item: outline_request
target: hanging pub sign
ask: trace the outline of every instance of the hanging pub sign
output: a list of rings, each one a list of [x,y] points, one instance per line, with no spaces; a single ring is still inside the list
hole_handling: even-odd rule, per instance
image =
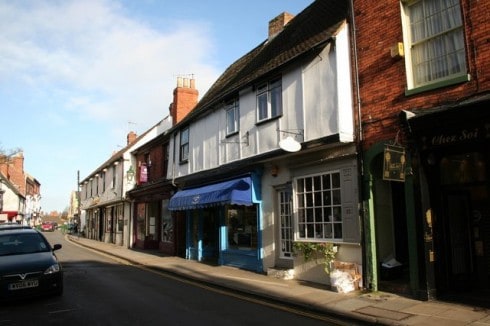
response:
[[[400,146],[390,145],[386,145],[384,151],[383,180],[405,182],[405,169],[406,163],[405,148]]]

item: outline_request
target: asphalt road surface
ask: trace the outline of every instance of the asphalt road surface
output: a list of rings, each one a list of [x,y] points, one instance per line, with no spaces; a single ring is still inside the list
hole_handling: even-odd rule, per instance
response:
[[[0,306],[0,326],[9,325],[65,325],[69,326],[84,325],[212,325],[282,325],[338,325],[338,323],[315,318],[297,313],[291,309],[276,309],[274,306],[256,299],[247,300],[222,291],[217,291],[158,273],[136,267],[66,241],[60,231],[44,233],[52,244],[61,243],[64,247],[56,252],[64,268],[64,294],[60,297],[48,297],[10,303]]]

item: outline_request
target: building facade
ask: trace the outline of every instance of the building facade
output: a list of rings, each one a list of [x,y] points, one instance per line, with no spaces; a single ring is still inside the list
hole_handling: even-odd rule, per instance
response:
[[[362,150],[360,158],[363,166],[362,187],[364,226],[367,264],[365,282],[368,288],[407,294],[423,299],[453,297],[463,300],[484,298],[490,287],[490,234],[489,131],[490,49],[488,39],[490,6],[489,2],[460,0],[448,1],[416,0],[374,2],[363,0],[353,0],[353,6],[357,91],[355,105],[362,119]]]
[[[305,261],[301,253],[295,252],[295,243],[334,245],[337,250],[336,259],[363,268],[359,211],[358,166],[356,152],[354,117],[352,99],[352,84],[349,6],[347,1],[316,1],[295,17],[285,12],[269,22],[269,38],[234,63],[227,69],[199,102],[193,111],[170,131],[168,177],[177,187],[177,191],[170,199],[168,207],[177,220],[185,220],[186,258],[213,262],[261,272],[277,269],[292,271],[296,278],[330,285],[330,279],[322,264],[311,264]]]
[[[168,209],[169,198],[175,193],[175,187],[171,179],[167,178],[168,173],[170,150],[170,131],[166,131],[130,152],[136,163],[136,186],[126,194],[133,204],[133,226],[135,231],[133,242],[135,247],[145,249],[149,248],[158,249],[166,254],[183,256],[185,249],[185,225],[183,219],[176,219]],[[198,101],[198,92],[195,86],[195,80],[190,78],[178,77],[176,87],[173,92],[173,100],[169,108],[169,116],[174,126],[193,110]]]
[[[134,132],[128,133],[126,147],[117,152],[86,177],[80,181],[80,229],[87,238],[123,246],[128,248],[134,246],[134,231],[132,221],[132,202],[126,197],[126,193],[134,187],[136,181],[135,177],[137,162],[131,154],[133,149],[157,136],[170,127],[169,119],[164,119],[138,137]]]

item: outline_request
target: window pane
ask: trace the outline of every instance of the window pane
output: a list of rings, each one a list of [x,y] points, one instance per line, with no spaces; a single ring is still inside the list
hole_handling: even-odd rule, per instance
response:
[[[340,173],[333,173],[332,176],[332,187],[335,188],[340,188]]]
[[[307,193],[306,195],[305,193],[306,201],[306,207],[312,207],[313,205],[313,194],[311,193]]]
[[[333,204],[336,205],[340,205],[341,203],[341,194],[340,190],[334,190],[333,192],[332,190]]]
[[[318,191],[322,189],[321,182],[321,177],[319,176],[317,176],[313,178],[313,189],[316,191]]]
[[[334,226],[334,231],[333,238],[337,239],[341,239],[342,237],[342,224],[340,223],[336,223],[332,226]]]
[[[262,94],[257,97],[258,115],[258,120],[260,121],[268,118],[268,111],[267,94],[265,93],[266,94]]]
[[[330,174],[325,174],[327,175],[323,175],[322,178],[323,185],[323,189],[330,189],[331,187]]]
[[[459,1],[452,0],[448,1],[430,0],[422,0],[408,6],[409,19],[410,23],[411,41],[409,45],[412,64],[414,86],[420,86],[435,81],[444,79],[453,75],[458,75],[465,72],[466,68],[466,64],[464,40],[461,12]]]
[[[226,110],[227,120],[227,134],[230,134],[236,131],[236,122],[235,109],[233,108]]]
[[[305,239],[311,239],[324,240],[341,239],[342,235],[342,216],[340,175],[339,171],[305,178],[296,179],[296,192],[298,215],[298,226],[301,234],[303,222],[307,225],[304,229],[306,234]],[[305,192],[299,193],[300,189]]]
[[[304,192],[304,179],[298,179],[296,185],[297,183],[297,192],[301,193]]]
[[[314,213],[315,211],[315,221],[316,223],[321,222],[323,221],[322,214],[323,216],[322,212],[322,208],[315,208]]]
[[[309,223],[314,222],[314,212],[313,214],[314,210],[312,209],[306,209],[306,221]]]
[[[271,117],[275,117],[281,115],[282,113],[282,89],[280,85],[279,83],[279,85],[275,85],[271,90]]]

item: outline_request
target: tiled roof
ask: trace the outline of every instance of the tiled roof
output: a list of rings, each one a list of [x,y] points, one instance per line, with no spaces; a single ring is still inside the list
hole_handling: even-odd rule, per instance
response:
[[[273,38],[264,42],[239,59],[226,69],[199,102],[194,110],[184,120],[192,119],[192,117],[220,102],[255,81],[272,73],[277,69],[291,62],[295,59],[310,52],[319,46],[328,42],[347,18],[349,13],[349,4],[347,0],[317,0],[296,16],[284,27],[283,31]]]

